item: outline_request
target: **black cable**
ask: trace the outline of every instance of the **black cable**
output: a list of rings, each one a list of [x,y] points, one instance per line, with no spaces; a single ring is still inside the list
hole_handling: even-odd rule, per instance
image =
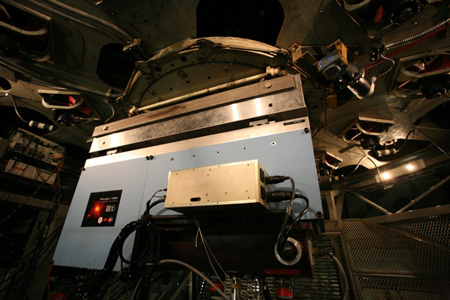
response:
[[[151,224],[146,224],[135,222],[131,222],[138,224],[134,228],[132,224],[133,229],[125,233],[128,235],[122,237],[121,245],[119,248],[119,256],[124,263],[131,264],[135,264],[139,262],[150,252],[155,253],[156,258],[159,254],[159,249],[152,251],[152,247],[159,245],[159,232],[158,228],[154,225],[150,223]],[[148,238],[146,243],[144,249],[138,257],[130,260],[126,259],[123,254],[123,246],[126,239],[135,231],[140,229],[144,229],[144,232],[147,234]]]
[[[114,241],[111,247],[105,263],[100,274],[95,281],[88,293],[89,295],[101,299],[103,296],[100,287],[102,287],[110,276],[119,257],[120,257],[121,261],[130,264],[136,264],[143,260],[150,253],[148,260],[149,264],[153,264],[159,260],[160,246],[160,236],[158,228],[150,222],[150,216],[146,216],[138,221],[134,221],[126,225],[121,231]],[[130,260],[126,259],[123,254],[123,246],[128,237],[137,230],[142,230],[146,233],[148,238],[144,249],[138,257]]]
[[[146,210],[144,214],[145,215],[150,215],[149,211],[150,209],[150,204],[152,200],[156,195],[157,193],[167,191],[167,188],[165,188],[163,189],[157,190],[151,197],[147,202],[146,205]]]
[[[367,156],[362,156],[362,157],[358,162],[356,166],[352,172],[347,175],[344,176],[352,176],[357,170],[360,166],[362,162],[366,157],[367,159]]]
[[[133,222],[127,225],[126,225],[124,229],[122,229],[121,233],[120,242],[118,245],[118,252],[119,256],[121,259],[121,261],[131,265],[136,263],[140,261],[145,255],[151,244],[150,239],[148,239],[145,247],[145,251],[142,252],[137,258],[128,260],[124,257],[123,252],[123,247],[127,239],[131,234],[140,229],[144,229],[144,230],[150,237],[151,238],[150,228],[145,224],[137,222]]]
[[[140,261],[147,253],[147,252],[151,247],[154,241],[154,232],[151,230],[158,230],[155,226],[151,224],[147,224],[142,221],[133,221],[125,226],[121,231],[118,236],[114,242],[109,254],[107,260],[103,269],[109,270],[113,269],[118,257],[120,257],[122,261],[128,264],[134,264]],[[139,229],[143,229],[147,234],[149,238],[144,249],[145,249],[138,258],[128,260],[124,257],[123,252],[123,247],[125,242],[130,235]]]
[[[416,128],[415,130],[417,131],[423,135],[437,148],[445,155],[450,158],[450,156],[448,152],[447,152],[443,149],[428,135],[424,132]]]
[[[284,238],[286,228],[291,212],[296,192],[296,185],[294,179],[290,176],[289,178],[291,182],[292,192],[290,201],[286,207],[285,216],[283,223],[276,242],[276,246],[279,253],[282,253],[283,248],[285,244],[285,240],[283,243],[282,241]]]
[[[403,143],[397,151],[397,153],[404,149],[409,138],[411,134],[415,132],[416,129],[412,129],[414,130],[409,131],[406,136]]]
[[[310,201],[309,200],[306,196],[298,194],[296,194],[296,198],[298,198],[303,199],[306,203],[305,207],[301,213],[296,217],[286,232],[282,240],[284,245],[284,243],[285,243],[291,230],[300,220],[306,213],[309,209],[310,205]]]
[[[150,215],[150,213],[151,209],[161,203],[165,203],[165,197],[163,198],[158,200],[154,202],[149,205],[150,202],[147,202],[146,213],[146,215]]]
[[[151,202],[158,192],[168,191],[166,189],[160,189],[153,194],[146,204],[146,209],[143,217],[139,220],[131,222],[124,227],[114,241],[111,247],[105,263],[101,272],[89,292],[87,293],[94,297],[101,298],[104,296],[104,292],[98,287],[102,287],[110,276],[113,270],[118,258],[120,258],[122,263],[126,263],[131,265],[136,264],[142,261],[145,257],[148,264],[154,264],[159,260],[160,246],[160,235],[159,230],[155,225],[151,223],[151,219],[150,210],[157,205],[164,202],[165,198],[156,201],[152,203]],[[123,252],[124,243],[132,233],[137,232],[136,239],[139,233],[144,233],[146,242],[143,250],[136,258],[130,259],[125,259]],[[149,271],[146,267],[146,271],[139,281],[133,293],[133,299],[140,288],[142,278],[147,277]]]
[[[310,204],[309,199],[305,196],[300,194],[296,194],[296,185],[294,180],[292,177],[282,176],[268,176],[265,178],[265,182],[270,184],[273,183],[279,183],[284,181],[289,178],[291,182],[292,192],[280,191],[276,191],[268,192],[266,196],[269,202],[276,202],[290,199],[289,203],[286,207],[285,218],[278,236],[276,243],[277,252],[282,253],[287,241],[289,233],[291,230],[307,212]],[[296,218],[287,230],[286,230],[289,218],[292,210],[293,204],[295,198],[299,198],[303,199],[306,203],[305,207],[303,210]]]
[[[265,176],[264,178],[264,182],[267,184],[274,184],[284,182],[284,181],[289,179],[289,176],[283,176],[277,175],[275,176]]]
[[[158,192],[168,191],[166,189],[160,189],[153,194],[151,198],[147,201],[145,213],[141,219],[137,221],[134,221],[128,224],[123,228],[113,244],[102,271],[94,287],[103,285],[103,283],[112,271],[117,260],[120,256],[121,263],[136,264],[140,262],[147,257],[147,262],[153,264],[159,260],[160,246],[160,235],[159,230],[155,225],[150,222],[150,210],[157,205],[165,201],[165,197],[152,203],[151,202]],[[126,240],[132,233],[137,232],[136,238],[138,238],[139,230],[147,235],[145,236],[146,243],[142,251],[139,256],[133,259],[126,259],[123,254],[123,247]],[[147,277],[148,269],[146,268],[145,274],[141,278],[135,288],[132,299],[136,296],[142,282],[142,278]],[[96,292],[91,290],[90,293],[94,294]],[[149,257],[146,256],[150,253]]]

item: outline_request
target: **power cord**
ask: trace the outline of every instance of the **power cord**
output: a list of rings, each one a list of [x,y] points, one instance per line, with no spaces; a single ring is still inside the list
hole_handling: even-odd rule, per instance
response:
[[[158,192],[168,191],[165,189],[160,189],[154,193],[152,197],[146,202],[146,210],[141,219],[131,222],[124,227],[114,241],[101,272],[92,286],[88,294],[93,299],[102,299],[104,292],[101,288],[107,281],[111,274],[119,257],[121,259],[121,263],[125,263],[131,265],[135,265],[144,260],[146,260],[146,269],[143,275],[139,281],[135,289],[135,294],[142,284],[141,285],[142,280],[148,277],[151,272],[151,267],[159,261],[160,245],[160,236],[159,229],[151,221],[150,209],[165,201],[165,196],[158,200],[152,203],[151,202]],[[138,234],[142,233],[146,236],[141,239],[146,241],[144,248],[140,254],[136,258],[130,259],[125,258],[123,251],[123,246],[130,235],[135,232]]]
[[[161,203],[165,202],[165,195],[161,196],[156,196],[156,194],[161,192],[165,192],[167,191],[167,187],[163,189],[157,190],[146,203],[146,209],[144,215],[149,216],[151,208]],[[159,197],[160,199],[151,204],[151,202],[155,197]]]
[[[277,191],[267,192],[266,195],[267,201],[272,202],[278,202],[288,200],[290,201],[286,207],[285,217],[276,242],[276,248],[279,254],[285,253],[284,249],[286,245],[288,238],[289,234],[292,229],[300,220],[306,213],[309,209],[310,203],[309,199],[306,196],[296,193],[296,185],[295,181],[292,177],[288,176],[267,176],[263,179],[265,183],[270,184],[280,183],[288,179],[291,181],[291,191]],[[288,222],[292,211],[293,203],[295,198],[300,198],[306,203],[305,207],[294,220],[288,229]]]
[[[285,234],[287,225],[292,209],[293,203],[295,198],[296,184],[293,178],[289,177],[291,184],[292,190],[289,204],[286,206],[285,217],[280,231],[277,239],[276,246],[279,253],[283,253],[285,251],[283,251],[286,241],[282,242],[284,239]]]

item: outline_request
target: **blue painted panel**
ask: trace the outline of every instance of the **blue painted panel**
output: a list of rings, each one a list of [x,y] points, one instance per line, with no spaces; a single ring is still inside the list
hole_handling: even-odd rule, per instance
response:
[[[316,170],[310,133],[306,133],[302,130],[289,132],[239,141],[230,142],[159,155],[149,162],[149,169],[144,194],[144,199],[141,214],[144,210],[146,201],[159,189],[167,187],[169,171],[200,167],[255,159],[259,160],[269,175],[286,175],[294,178],[298,190],[310,199],[310,210],[303,219],[316,219],[315,215],[318,211],[322,212],[322,208]],[[152,214],[178,214],[174,211],[163,209],[163,204],[152,209]],[[298,199],[294,203],[294,214],[300,212],[304,207],[302,200]],[[274,188],[291,188],[290,181],[275,186]],[[278,203],[272,205],[277,208],[284,208],[286,203]]]
[[[58,265],[88,268],[101,269],[105,262],[111,246],[114,240],[122,228],[131,221],[139,218],[139,209],[141,205],[143,191],[147,173],[147,160],[142,158],[88,168],[82,173],[65,222],[54,257],[55,264]],[[115,227],[81,227],[82,222],[90,194],[94,192],[110,191],[111,190],[122,190]],[[131,253],[133,237],[129,237],[124,247],[124,253]],[[120,269],[118,264],[115,269]]]
[[[249,160],[258,159],[270,175],[284,175],[291,176],[295,179],[298,190],[310,199],[310,210],[303,219],[315,219],[315,214],[322,210],[321,202],[310,133],[306,133],[302,130],[289,132],[202,147],[158,155],[149,161],[144,157],[87,168],[82,174],[79,182],[55,253],[54,260],[56,265],[101,269],[104,264],[111,245],[122,228],[131,221],[138,219],[145,209],[145,203],[157,189],[167,188],[169,171]],[[111,190],[123,190],[115,227],[80,227],[86,207],[91,193]],[[152,214],[178,214],[173,211],[164,209],[162,204],[152,209]],[[294,205],[294,214],[303,210],[304,205],[301,200],[297,199]],[[130,236],[124,248],[126,253],[131,253],[131,247],[134,237]],[[290,189],[290,183],[287,181],[273,188]],[[284,208],[286,204],[280,203],[273,206],[277,208]],[[115,270],[120,269],[117,264]]]

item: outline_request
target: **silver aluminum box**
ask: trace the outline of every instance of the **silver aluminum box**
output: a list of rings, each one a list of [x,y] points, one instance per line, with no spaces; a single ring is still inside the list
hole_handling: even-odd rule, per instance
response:
[[[216,208],[227,209],[239,207],[239,211],[244,208],[269,209],[269,204],[263,199],[265,194],[266,188],[261,174],[264,170],[258,160],[248,160],[250,161],[236,162],[216,165],[204,167],[173,171],[169,172],[167,197],[165,203],[165,208],[181,212],[204,210]]]

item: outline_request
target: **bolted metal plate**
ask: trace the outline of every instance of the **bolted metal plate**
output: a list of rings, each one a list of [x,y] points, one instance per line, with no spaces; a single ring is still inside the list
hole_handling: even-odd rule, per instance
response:
[[[103,136],[95,137],[92,143],[90,153],[133,145],[133,147],[154,145],[206,135],[249,127],[253,121],[266,122],[281,121],[304,117],[308,114],[303,96],[300,77],[296,75],[279,78],[291,82],[295,82],[294,89],[286,91],[282,90],[278,93],[261,96],[258,89],[268,90],[265,86],[255,85],[253,93],[259,96],[252,96],[248,94],[248,90],[244,88],[246,97],[251,99],[243,101],[232,103],[195,112],[182,116],[183,111],[178,113],[182,114],[170,119],[154,121],[140,127],[113,133]],[[229,93],[213,95],[225,100]],[[239,88],[232,93],[240,93]],[[196,101],[205,101],[205,99],[200,99]]]
[[[125,92],[126,97],[137,106],[140,107],[222,84],[257,74],[264,73],[267,66],[274,67],[285,67],[289,58],[289,53],[285,50],[259,42],[233,37],[207,37],[198,39],[188,39],[161,50],[147,61],[138,62],[129,84],[129,88]]]

